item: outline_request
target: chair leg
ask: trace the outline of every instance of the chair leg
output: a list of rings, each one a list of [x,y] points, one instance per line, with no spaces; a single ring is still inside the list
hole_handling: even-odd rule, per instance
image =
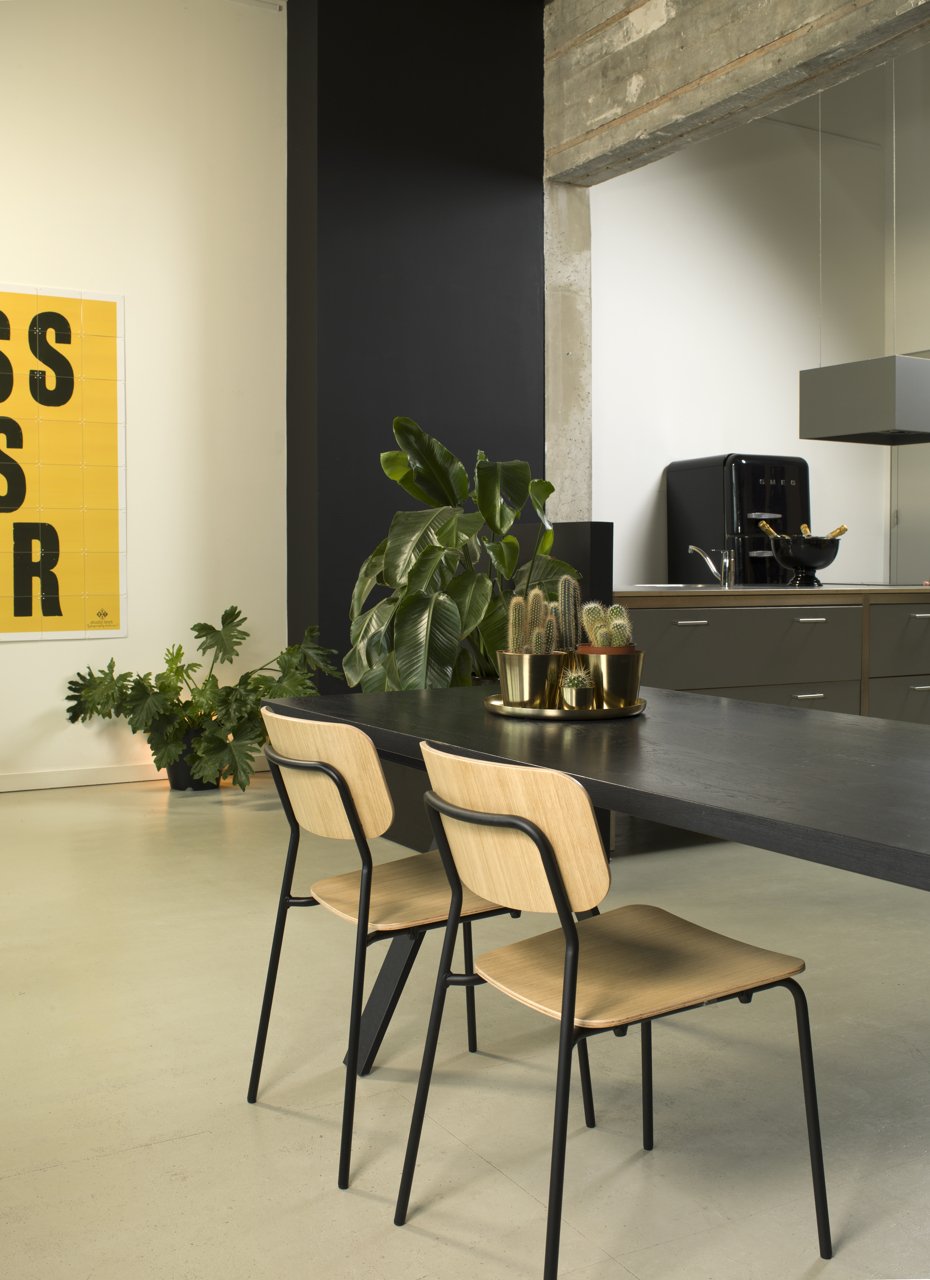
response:
[[[572,1052],[574,1045],[574,1026],[563,1018],[560,1029],[559,1054],[556,1087],[547,1225],[543,1280],[557,1280],[566,1151]]]
[[[468,985],[466,991],[467,1046],[470,1053],[477,1053],[476,1009],[475,990],[474,985]],[[464,969],[465,973],[470,975],[474,974],[474,963],[472,933],[472,925],[470,920],[463,920],[462,925],[463,935]]]
[[[821,1258],[828,1259],[833,1256],[826,1189],[818,1106],[817,1102],[811,1036],[807,1001],[802,988],[789,978],[783,984],[791,993],[794,1000],[801,1062],[812,1176],[820,1251]]]
[[[445,999],[448,988],[447,978],[451,970],[458,922],[450,919],[445,932],[439,966],[411,1123],[402,1175],[395,1210],[394,1223],[400,1227],[406,1220],[434,1062],[440,1031]]]
[[[338,1178],[338,1187],[345,1190],[349,1184],[349,1176],[360,1045],[360,1030],[364,989],[367,942],[364,928],[360,923],[356,935],[356,949],[350,1009],[348,1046],[345,1058],[345,1087]]]
[[[645,1150],[652,1150],[654,1144],[653,1121],[653,1084],[652,1061],[652,1021],[644,1021],[641,1025],[641,1055],[643,1146]]]
[[[579,1039],[577,1047],[585,1121],[587,1128],[594,1128],[596,1124],[588,1051],[587,1039]]]
[[[282,885],[277,912],[258,1028],[247,1095],[247,1102],[255,1103],[257,1094],[275,989],[277,975],[292,887],[299,836],[292,833],[287,853]]]

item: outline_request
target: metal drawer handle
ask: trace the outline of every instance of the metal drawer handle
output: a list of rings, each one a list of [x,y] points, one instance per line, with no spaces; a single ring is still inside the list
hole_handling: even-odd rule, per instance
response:
[[[920,685],[916,686],[909,686],[910,691],[930,691],[930,685]]]
[[[800,700],[823,699],[826,695],[819,691],[818,693],[809,693],[793,695],[795,699]]]
[[[800,623],[826,623],[827,619],[824,617],[801,617],[796,620]]]
[[[930,613],[911,613],[909,616],[913,619],[926,619],[930,618]]]
[[[708,620],[677,620],[676,626],[703,626],[708,625]]]

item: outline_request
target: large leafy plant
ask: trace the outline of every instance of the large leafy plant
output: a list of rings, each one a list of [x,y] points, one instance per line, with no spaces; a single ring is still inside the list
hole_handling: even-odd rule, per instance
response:
[[[554,535],[545,507],[554,487],[547,480],[534,478],[525,461],[493,462],[479,450],[472,475],[452,452],[408,418],[398,417],[392,424],[398,449],[381,454],[382,470],[423,508],[396,512],[387,534],[361,567],[351,602],[351,647],[342,664],[348,682],[366,691],[435,688],[470,684],[473,676],[496,675],[496,651],[507,647],[507,602],[516,589],[524,593],[535,584],[552,595],[562,574],[576,572],[550,555]],[[511,531],[529,506],[539,521],[532,557],[521,565],[521,545]]]
[[[234,683],[221,686],[215,667],[233,663],[249,633],[242,628],[247,619],[235,605],[224,610],[219,626],[198,622],[190,628],[199,642],[197,650],[209,658],[209,665],[187,660],[180,643],[165,650],[165,669],[157,674],[116,673],[115,658],[99,671],[78,672],[68,684],[67,714],[71,723],[99,718],[124,718],[132,731],[145,733],[158,769],[186,759],[193,777],[208,783],[228,777],[244,791],[253,773],[255,756],[266,739],[259,707],[266,697],[316,695],[315,673],[339,674],[329,659],[336,654],[318,644],[318,627],[310,626],[299,644],[288,647],[260,667],[242,673]]]

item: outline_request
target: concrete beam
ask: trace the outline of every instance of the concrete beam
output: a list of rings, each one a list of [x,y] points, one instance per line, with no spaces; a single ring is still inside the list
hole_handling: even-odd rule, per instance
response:
[[[638,167],[693,142],[769,114],[930,40],[930,0],[665,0],[550,0],[545,11],[546,59],[546,173],[549,178],[586,187]]]

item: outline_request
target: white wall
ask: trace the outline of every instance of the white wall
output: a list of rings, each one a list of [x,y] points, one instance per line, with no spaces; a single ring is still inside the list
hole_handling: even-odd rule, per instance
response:
[[[822,533],[843,521],[851,527],[833,567],[820,575],[823,581],[880,583],[887,580],[889,531],[889,449],[798,439],[798,372],[805,368],[884,353],[883,149],[878,145],[833,134],[824,137],[824,236],[822,314],[817,130],[781,121],[760,121],[595,187],[591,190],[593,358],[593,518],[615,522],[615,586],[667,579],[663,469],[673,460],[736,452],[803,456],[810,463],[812,527]]]
[[[894,254],[896,268],[890,300],[888,351],[930,353],[930,167],[927,163],[928,108],[930,104],[930,48],[922,49],[896,60],[894,81],[897,160],[893,193]],[[892,566],[895,581],[919,581],[930,578],[930,443],[899,448],[893,451],[892,507],[893,511]]]
[[[158,670],[167,644],[189,641],[193,621],[217,621],[224,606],[236,602],[248,616],[247,667],[276,653],[285,644],[285,13],[232,0],[11,0],[0,4],[0,83],[3,87],[3,197],[0,201],[0,277],[5,283],[120,295],[125,299],[127,452],[128,635],[121,639],[0,643],[0,789],[154,777],[147,745],[119,723],[70,726],[65,718],[66,683],[75,670],[116,657],[118,670]]]

